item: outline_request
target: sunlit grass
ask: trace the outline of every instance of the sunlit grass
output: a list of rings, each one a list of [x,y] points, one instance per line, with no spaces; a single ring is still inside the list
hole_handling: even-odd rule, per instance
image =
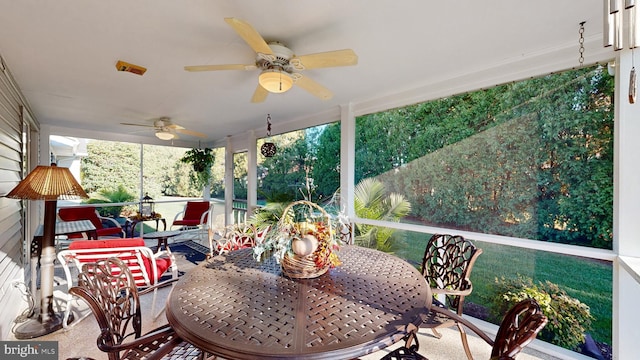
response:
[[[596,341],[611,344],[612,330],[612,291],[613,275],[612,264],[608,262],[540,251],[493,244],[481,242],[475,244],[483,250],[473,269],[471,277],[474,288],[472,295],[467,297],[467,301],[482,305],[486,304],[492,292],[493,285],[497,277],[514,278],[519,274],[532,278],[535,283],[549,281],[558,285],[570,296],[578,299],[590,307],[591,314],[595,318],[590,333]],[[397,251],[397,255],[418,266],[421,262],[425,246],[429,238],[428,234],[405,232],[406,245]]]

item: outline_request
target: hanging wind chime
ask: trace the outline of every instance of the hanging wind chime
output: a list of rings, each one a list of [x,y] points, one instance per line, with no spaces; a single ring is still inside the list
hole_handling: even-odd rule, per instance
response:
[[[275,144],[267,141],[261,146],[261,152],[263,156],[268,157],[273,157],[276,153],[277,149]],[[269,113],[266,118],[267,122],[267,137],[271,137],[271,118]]]
[[[632,67],[630,73],[628,102],[634,104],[636,100],[637,87],[636,74],[634,62],[634,50],[640,43],[640,12],[637,11],[636,0],[604,0],[604,34],[603,43],[605,47],[612,46],[615,51],[622,50],[624,46],[623,39],[624,20],[623,11],[628,13],[627,18],[629,22],[628,27],[628,45],[632,52],[631,56],[632,60]]]

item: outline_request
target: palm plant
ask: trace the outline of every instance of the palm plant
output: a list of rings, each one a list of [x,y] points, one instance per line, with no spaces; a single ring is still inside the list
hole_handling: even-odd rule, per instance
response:
[[[277,224],[281,217],[285,208],[286,208],[288,203],[280,202],[271,202],[256,210],[252,216],[247,220],[248,223],[255,226],[256,229],[261,230],[269,226],[273,228],[275,224]]]
[[[121,203],[133,201],[136,196],[128,192],[123,185],[118,185],[117,189],[102,189],[85,202],[89,204],[104,203]],[[101,216],[106,216],[116,218],[120,216],[123,206],[115,206],[111,207],[102,207],[97,209]]]
[[[354,209],[357,216],[363,218],[377,220],[397,222],[411,211],[411,204],[400,194],[392,193],[387,195],[384,184],[380,181],[372,178],[368,178],[361,181],[354,189]],[[356,223],[356,229],[355,243],[362,246],[373,248],[387,252],[393,252],[397,245],[393,237],[395,230],[387,227],[369,225]]]

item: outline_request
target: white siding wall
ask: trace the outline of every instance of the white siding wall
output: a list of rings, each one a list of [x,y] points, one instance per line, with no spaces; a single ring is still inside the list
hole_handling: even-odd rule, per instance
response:
[[[24,266],[26,258],[25,232],[28,227],[25,222],[22,201],[0,197],[0,304],[0,339],[8,339],[14,320],[18,314],[27,308],[27,303],[22,300],[21,293],[12,285],[15,280],[24,281],[25,277]],[[25,175],[24,170],[27,166],[26,156],[27,152],[23,133],[28,137],[30,125],[23,121],[23,113],[25,106],[23,98],[0,57],[0,196],[6,195]]]

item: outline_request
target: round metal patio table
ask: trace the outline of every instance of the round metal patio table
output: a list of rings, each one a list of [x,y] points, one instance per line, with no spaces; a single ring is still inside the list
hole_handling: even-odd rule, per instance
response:
[[[423,277],[413,266],[401,259],[379,251],[353,246],[343,246],[338,254],[343,264],[314,279],[293,280],[282,275],[280,266],[272,256],[260,262],[254,261],[252,249],[237,250],[205,261],[182,277],[172,290],[167,301],[166,313],[169,323],[180,337],[207,352],[230,359],[348,359],[366,355],[399,341],[408,331],[413,330],[425,319],[431,305],[431,293]]]

